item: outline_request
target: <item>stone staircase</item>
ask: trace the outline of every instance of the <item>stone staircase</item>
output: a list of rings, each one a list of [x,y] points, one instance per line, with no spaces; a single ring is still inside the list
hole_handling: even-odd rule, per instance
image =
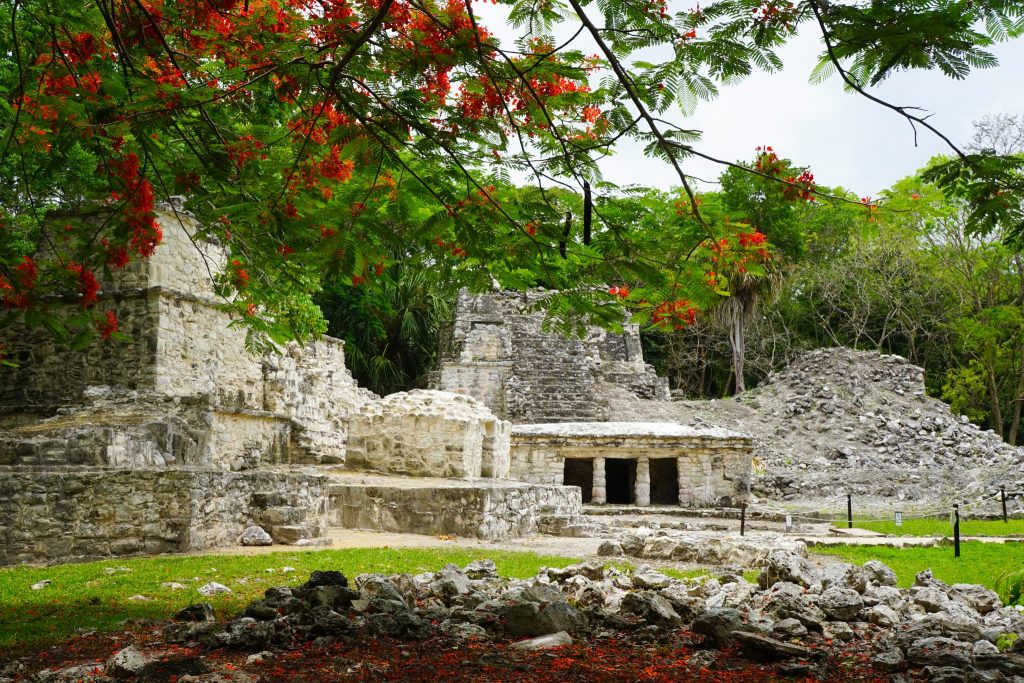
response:
[[[253,521],[267,531],[276,543],[295,544],[302,540],[317,538],[323,535],[325,528],[320,520],[325,517],[308,508],[308,502],[295,494],[266,491],[253,493],[250,503]],[[328,505],[325,500],[322,505]]]
[[[601,417],[593,390],[594,376],[582,342],[569,343],[569,353],[566,353],[566,340],[550,335],[537,335],[521,346],[531,350],[531,354],[517,356],[515,370],[506,387],[510,420],[521,423],[599,421]]]

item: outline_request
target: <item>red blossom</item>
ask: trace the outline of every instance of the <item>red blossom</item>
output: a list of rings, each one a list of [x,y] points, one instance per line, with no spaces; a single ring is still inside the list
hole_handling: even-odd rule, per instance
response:
[[[118,321],[116,315],[113,311],[109,310],[105,312],[105,318],[97,323],[97,327],[103,339],[109,339],[118,329]]]
[[[81,264],[73,263],[68,266],[68,272],[76,274],[78,281],[78,286],[81,297],[80,302],[83,308],[88,308],[97,301],[100,286],[93,272]]]

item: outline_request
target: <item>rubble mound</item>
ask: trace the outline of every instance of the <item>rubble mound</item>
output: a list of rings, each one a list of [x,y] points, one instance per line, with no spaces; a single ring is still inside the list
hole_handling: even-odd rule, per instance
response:
[[[838,348],[810,351],[781,372],[771,375],[765,384],[742,399],[761,418],[757,452],[766,473],[755,482],[755,490],[769,496],[792,500],[804,495],[819,496],[838,489],[861,498],[867,496],[906,502],[909,508],[921,509],[956,500],[977,506],[1001,484],[1012,488],[1019,477],[1024,451],[1007,444],[991,431],[983,431],[964,417],[954,415],[947,404],[925,395],[923,369],[897,356]]]
[[[897,356],[840,348],[809,351],[782,371],[773,374],[760,386],[735,399],[704,401],[633,401],[619,393],[611,409],[634,420],[675,420],[688,425],[723,427],[755,437],[755,466],[751,492],[761,499],[814,509],[845,510],[847,492],[854,496],[856,510],[923,512],[947,508],[958,501],[965,514],[995,514],[999,506],[993,499],[1001,485],[1013,494],[1024,487],[1024,452],[951,412],[948,405],[925,394],[923,369]]]

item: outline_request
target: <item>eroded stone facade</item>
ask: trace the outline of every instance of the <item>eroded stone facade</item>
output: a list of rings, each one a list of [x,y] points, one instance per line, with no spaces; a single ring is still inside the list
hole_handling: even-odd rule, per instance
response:
[[[557,485],[537,485],[505,480],[467,481],[356,475],[334,477],[331,484],[330,522],[339,527],[434,535],[447,534],[490,540],[522,537],[540,532],[561,531],[567,526],[582,523],[579,492],[576,488]]]
[[[446,392],[424,391],[381,398],[357,386],[344,364],[344,343],[328,338],[259,356],[247,352],[244,332],[229,325],[231,317],[219,304],[213,279],[227,258],[223,248],[197,239],[198,227],[187,215],[165,209],[159,216],[165,239],[151,259],[134,264],[103,285],[99,306],[114,310],[133,343],[102,342],[78,352],[56,347],[48,335],[15,325],[0,331],[0,341],[18,366],[0,368],[0,563],[51,561],[125,554],[179,551],[234,544],[245,526],[261,524],[277,542],[292,543],[320,536],[330,523],[399,531],[456,534],[492,539],[534,533],[548,524],[571,525],[581,510],[576,489],[506,481],[455,486],[393,477],[391,487],[329,487],[338,465],[415,477],[502,478],[509,474],[509,425],[473,398]]]
[[[0,430],[59,412],[67,418],[37,428],[58,440],[68,422],[91,425],[101,433],[87,439],[96,443],[124,441],[149,445],[122,450],[135,456],[115,456],[121,449],[113,442],[103,464],[125,466],[180,462],[242,469],[264,462],[342,462],[349,414],[377,396],[358,387],[345,367],[342,341],[325,337],[302,347],[295,343],[261,358],[246,351],[244,332],[230,326],[231,315],[220,307],[212,279],[225,263],[225,253],[219,246],[194,239],[199,227],[188,215],[166,211],[158,215],[165,239],[150,259],[134,262],[103,285],[100,305],[115,309],[122,329],[133,338],[132,344],[98,343],[78,352],[58,348],[45,330],[26,330],[17,325],[0,331],[5,349],[18,367],[0,367]],[[120,437],[102,431],[109,396],[137,414],[129,421],[170,424],[178,420],[188,427],[154,429],[152,438],[126,433]],[[68,432],[68,452],[76,452],[80,429]],[[52,445],[46,447],[46,464],[61,464]],[[125,425],[123,411],[111,424],[119,431]],[[0,446],[0,462],[16,463]],[[165,439],[168,431],[180,437],[177,441]],[[202,455],[181,457],[196,450]]]
[[[343,342],[328,337],[303,346],[294,343],[261,357],[247,352],[244,331],[230,327],[231,317],[219,304],[213,278],[226,261],[223,248],[195,239],[199,226],[186,215],[167,210],[158,215],[165,239],[151,259],[134,263],[103,284],[99,306],[113,309],[133,343],[102,342],[78,352],[57,348],[47,334],[14,326],[0,331],[1,340],[18,367],[0,367],[0,457],[4,486],[0,508],[1,562],[43,561],[144,552],[181,551],[235,543],[243,527],[262,524],[277,542],[293,542],[322,535],[327,526],[327,477],[313,465],[344,462],[349,415],[377,396],[358,387],[345,367]]]
[[[0,564],[96,558],[141,553],[176,552],[235,544],[243,528],[255,522],[263,525],[277,542],[291,542],[321,535],[327,526],[327,477],[307,471],[271,471],[229,472],[208,469],[151,467],[126,469],[93,469],[2,467],[0,471]]]
[[[353,468],[418,477],[478,478],[482,476],[504,478],[508,476],[510,423],[496,418],[482,403],[470,397],[439,391],[417,390],[397,393],[365,405],[351,418],[347,462]]]
[[[745,500],[749,489],[753,446],[751,438],[719,429],[697,429],[671,423],[561,423],[518,425],[513,428],[511,444],[511,473],[514,478],[535,483],[576,485],[582,488],[584,502],[626,504],[641,506],[656,504],[696,507],[734,506]]]
[[[622,335],[589,326],[585,338],[575,339],[542,330],[544,311],[533,311],[532,306],[549,294],[539,289],[527,292],[500,291],[482,294],[459,293],[450,339],[445,342],[441,366],[433,382],[434,388],[466,394],[478,399],[499,417],[517,423],[579,421],[599,421],[607,419],[600,397],[608,383],[625,388],[640,398],[669,398],[668,383],[643,361],[638,326],[627,324]]]

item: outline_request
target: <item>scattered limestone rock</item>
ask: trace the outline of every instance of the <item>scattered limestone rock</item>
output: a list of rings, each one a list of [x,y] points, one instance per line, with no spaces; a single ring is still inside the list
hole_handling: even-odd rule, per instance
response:
[[[796,584],[806,588],[821,584],[821,575],[815,566],[803,557],[786,550],[777,550],[769,553],[758,579],[758,584],[763,588],[768,588],[778,582],[786,582]]]
[[[810,650],[806,647],[778,640],[756,633],[745,631],[734,631],[732,635],[734,640],[738,642],[742,650],[752,659],[760,661],[768,661],[793,657],[805,658],[812,654]]]
[[[133,645],[132,645],[117,652],[108,659],[105,665],[106,670],[108,674],[116,678],[125,678],[132,677],[139,673],[153,658],[147,656]]]
[[[203,595],[208,596],[225,593],[231,593],[232,591],[230,588],[217,582],[209,582],[198,588],[198,592]]]
[[[573,644],[573,638],[565,631],[560,631],[556,633],[545,635],[515,643],[512,647],[519,650],[532,651],[555,648]]]
[[[919,666],[948,666],[966,668],[971,662],[972,645],[948,638],[938,637],[932,637],[919,640],[911,644],[907,649],[907,659],[913,664]]]
[[[625,553],[622,545],[617,541],[603,541],[597,549],[597,555],[604,557],[622,557]]]
[[[257,525],[251,525],[244,529],[239,539],[239,543],[244,546],[268,546],[273,544],[273,540],[270,534],[261,527]]]

